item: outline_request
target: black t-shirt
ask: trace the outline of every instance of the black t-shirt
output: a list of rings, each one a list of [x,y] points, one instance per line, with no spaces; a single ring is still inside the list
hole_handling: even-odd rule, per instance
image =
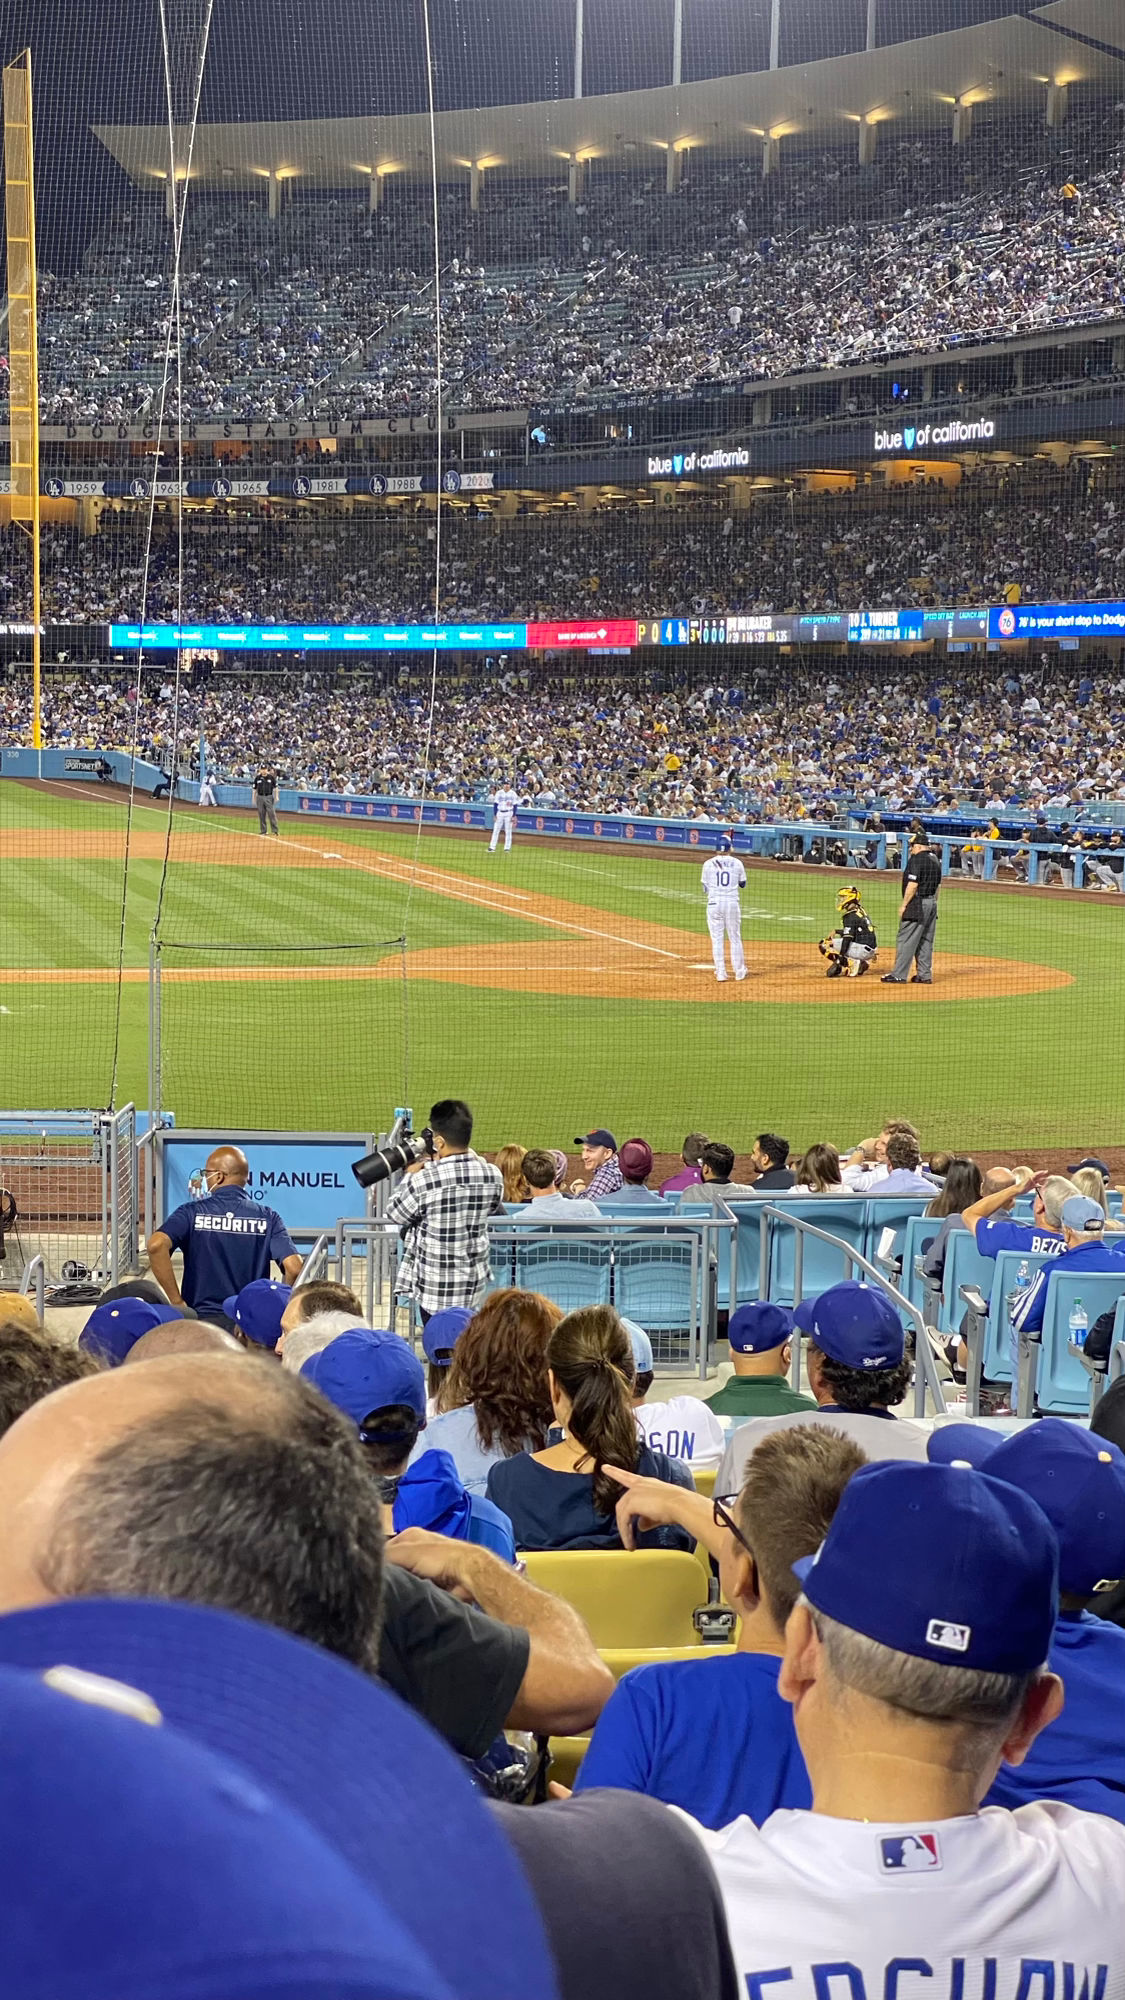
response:
[[[912,880],[917,884],[916,895],[918,899],[936,897],[942,881],[941,865],[937,855],[928,849],[924,849],[911,856],[903,873],[903,892]]]
[[[254,791],[256,796],[266,799],[272,797],[276,789],[276,778],[272,772],[260,771],[256,776],[254,782]]]
[[[755,1176],[752,1186],[756,1190],[773,1190],[782,1191],[791,1190],[796,1184],[796,1173],[788,1168],[772,1168]]]
[[[612,2000],[736,2000],[739,1991],[720,1893],[706,1852],[695,1834],[663,1803],[638,1794],[595,1789],[571,1800],[535,1807],[496,1805],[491,1807],[522,1864],[541,1911],[558,1970],[562,2000],[593,2000],[593,1996],[612,1996]]]
[[[409,1572],[388,1563],[385,1573],[384,1615],[379,1664],[380,1678],[418,1713],[461,1755],[472,1760],[483,1756],[504,1727],[526,1673],[530,1650],[530,1636],[521,1628],[508,1627]]]

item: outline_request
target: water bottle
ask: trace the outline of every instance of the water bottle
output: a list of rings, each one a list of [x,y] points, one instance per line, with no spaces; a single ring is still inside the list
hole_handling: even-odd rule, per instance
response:
[[[1009,1316],[1014,1318],[1018,1306],[1033,1283],[1033,1277],[1028,1262],[1024,1259],[1018,1268],[1015,1287],[1009,1295],[1007,1300]]]
[[[1080,1349],[1085,1347],[1089,1326],[1088,1315],[1080,1298],[1075,1301],[1070,1313],[1068,1324],[1070,1344]]]

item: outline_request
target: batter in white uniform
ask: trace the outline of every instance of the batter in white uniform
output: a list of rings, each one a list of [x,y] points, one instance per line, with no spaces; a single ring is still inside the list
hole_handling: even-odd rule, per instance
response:
[[[504,787],[495,794],[493,802],[494,808],[494,821],[490,844],[490,852],[495,852],[502,831],[504,835],[504,852],[511,851],[513,831],[513,817],[519,801],[518,795],[514,790]]]
[[[736,980],[745,980],[747,973],[741,937],[740,891],[746,884],[746,874],[742,863],[734,853],[731,836],[722,835],[718,853],[703,864],[701,877],[707,900],[707,921],[711,939],[715,974],[717,981],[726,981],[725,940],[729,940],[731,966]]]

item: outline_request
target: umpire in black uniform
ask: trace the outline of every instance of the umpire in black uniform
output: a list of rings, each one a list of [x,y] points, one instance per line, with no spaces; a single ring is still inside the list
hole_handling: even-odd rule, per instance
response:
[[[911,835],[909,858],[903,876],[903,889],[893,971],[883,976],[882,983],[932,983],[932,961],[938,909],[937,900],[942,878],[941,864],[924,831],[920,830]],[[911,967],[916,964],[916,969],[911,976]]]
[[[257,810],[260,836],[267,836],[267,824],[274,835],[279,837],[279,833],[275,802],[277,791],[277,776],[272,766],[266,765],[259,769],[254,779],[253,790]]]

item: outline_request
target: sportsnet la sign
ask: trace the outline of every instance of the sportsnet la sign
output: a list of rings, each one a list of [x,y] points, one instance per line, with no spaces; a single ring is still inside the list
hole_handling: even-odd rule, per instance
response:
[[[873,440],[874,453],[910,452],[941,446],[991,442],[995,438],[996,424],[993,419],[967,421],[957,420],[943,424],[915,426],[905,426],[900,430],[875,429]]]
[[[665,456],[650,456],[646,464],[649,478],[670,478],[689,477],[698,473],[748,469],[750,465],[750,453],[744,448],[723,449],[716,447],[701,452],[675,453]]]

